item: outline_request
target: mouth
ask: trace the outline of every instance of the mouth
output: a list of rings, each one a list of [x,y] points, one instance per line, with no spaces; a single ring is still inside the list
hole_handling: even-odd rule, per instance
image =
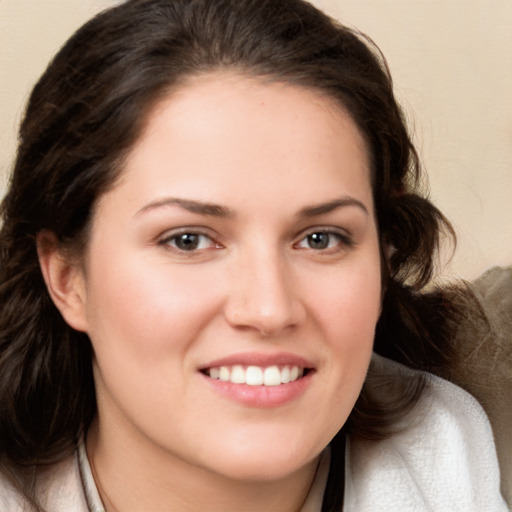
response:
[[[212,379],[235,384],[244,384],[250,386],[260,386],[273,387],[291,383],[306,377],[313,369],[296,365],[282,365],[260,366],[250,365],[246,366],[242,365],[223,365],[202,369],[201,373]]]
[[[213,392],[246,407],[264,409],[277,407],[292,403],[307,393],[308,389],[312,386],[313,376],[317,373],[317,369],[313,362],[290,352],[278,353],[237,353],[212,361],[197,369]]]

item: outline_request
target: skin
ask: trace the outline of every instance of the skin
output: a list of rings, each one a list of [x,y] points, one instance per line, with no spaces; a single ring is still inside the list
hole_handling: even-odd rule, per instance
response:
[[[120,181],[98,201],[83,265],[73,265],[55,251],[41,252],[42,267],[52,296],[70,325],[89,334],[93,347],[98,416],[87,437],[87,449],[106,510],[255,510],[299,511],[313,479],[319,455],[348,417],[363,383],[371,355],[375,326],[380,313],[381,277],[378,234],[374,214],[367,149],[359,131],[347,113],[329,98],[299,87],[225,73],[196,77],[164,99],[150,114],[144,132],[128,156]],[[241,353],[267,357],[284,352],[306,359],[313,369],[303,393],[279,406],[264,407],[242,404],[218,392],[199,369],[216,360]],[[176,236],[182,232],[200,234],[195,250],[180,250]],[[311,233],[320,233],[328,247],[312,245]],[[208,209],[195,203],[217,205]]]

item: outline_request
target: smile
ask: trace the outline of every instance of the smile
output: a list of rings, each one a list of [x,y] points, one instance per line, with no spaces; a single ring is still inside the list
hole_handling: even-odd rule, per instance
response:
[[[245,367],[241,365],[234,365],[232,366],[222,366],[205,369],[203,372],[211,378],[225,382],[230,382],[234,384],[245,384],[251,386],[277,386],[293,382],[303,377],[309,369],[294,365],[279,366],[275,365],[266,367],[250,365]]]
[[[318,371],[317,364],[293,353],[285,352],[268,354],[250,352],[233,354],[210,362],[198,369],[205,382],[213,392],[231,401],[252,408],[271,408],[285,405],[298,399],[305,394],[310,387]]]

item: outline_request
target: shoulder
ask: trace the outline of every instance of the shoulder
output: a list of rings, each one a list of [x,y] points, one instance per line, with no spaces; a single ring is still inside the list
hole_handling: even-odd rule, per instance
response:
[[[76,512],[87,512],[88,508],[84,495],[76,456],[71,456],[60,463],[47,469],[36,478],[36,493],[43,508],[52,512],[68,512],[72,510]],[[33,512],[34,509],[18,490],[13,486],[8,478],[0,472],[0,512]]]
[[[499,511],[507,509],[499,491],[499,473],[492,433],[486,415],[475,399],[460,388],[438,377],[427,375],[427,385],[419,402],[409,415],[403,429],[387,440],[376,442],[351,438],[348,443],[346,481],[346,510],[369,511],[401,510],[465,512],[487,510]],[[415,373],[401,365],[379,357],[377,363],[398,374]]]
[[[16,491],[9,480],[5,475],[0,472],[0,510],[3,512],[20,512],[24,510],[23,499],[21,495]]]

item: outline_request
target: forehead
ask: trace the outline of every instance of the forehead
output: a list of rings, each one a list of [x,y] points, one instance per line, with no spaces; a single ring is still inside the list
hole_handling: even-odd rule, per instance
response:
[[[203,190],[199,193],[209,195],[204,189],[207,182],[211,193],[223,196],[235,192],[253,194],[272,185],[288,195],[295,193],[301,184],[320,191],[328,189],[331,175],[336,177],[338,185],[345,174],[355,176],[362,186],[368,188],[370,173],[368,153],[364,139],[347,111],[332,98],[313,89],[232,73],[214,73],[192,77],[179,87],[171,91],[150,110],[141,135],[126,159],[120,182],[131,180],[138,194],[155,192],[156,180],[174,188],[173,192],[188,195],[194,188]],[[148,190],[153,180],[153,190]]]
[[[284,141],[287,135],[311,137],[312,133],[300,132],[300,128],[319,121],[322,126],[331,130],[318,135],[327,135],[337,137],[350,131],[353,136],[353,140],[368,159],[368,148],[364,136],[348,111],[339,99],[317,89],[275,80],[270,77],[257,77],[232,71],[219,71],[194,75],[181,82],[179,86],[171,90],[150,109],[146,116],[144,126],[134,148],[142,144],[166,123],[170,136],[172,132],[170,121],[174,117],[181,133],[185,135],[188,130],[193,131],[198,140],[202,134],[207,139],[229,123],[237,122],[240,126],[249,127],[259,134],[256,129],[260,125],[259,135],[263,134],[267,129],[269,120],[275,125],[273,136],[282,128],[281,137]],[[269,111],[273,118],[268,118]]]
[[[271,109],[276,112],[292,109],[298,116],[303,115],[315,116],[320,110],[339,121],[341,117],[352,123],[359,134],[364,145],[364,136],[341,99],[318,88],[310,87],[268,76],[256,76],[232,70],[220,70],[195,74],[180,80],[178,84],[166,91],[150,107],[145,116],[145,121],[139,140],[145,137],[157,118],[170,110],[177,114],[197,113],[199,110],[204,117],[211,113],[210,121],[215,124],[216,115],[219,111],[230,106],[240,110],[240,116],[248,112],[249,107],[253,107],[250,113],[255,113],[257,107],[263,115],[267,109]],[[244,121],[251,121],[247,117]],[[258,117],[254,121],[259,122]]]

